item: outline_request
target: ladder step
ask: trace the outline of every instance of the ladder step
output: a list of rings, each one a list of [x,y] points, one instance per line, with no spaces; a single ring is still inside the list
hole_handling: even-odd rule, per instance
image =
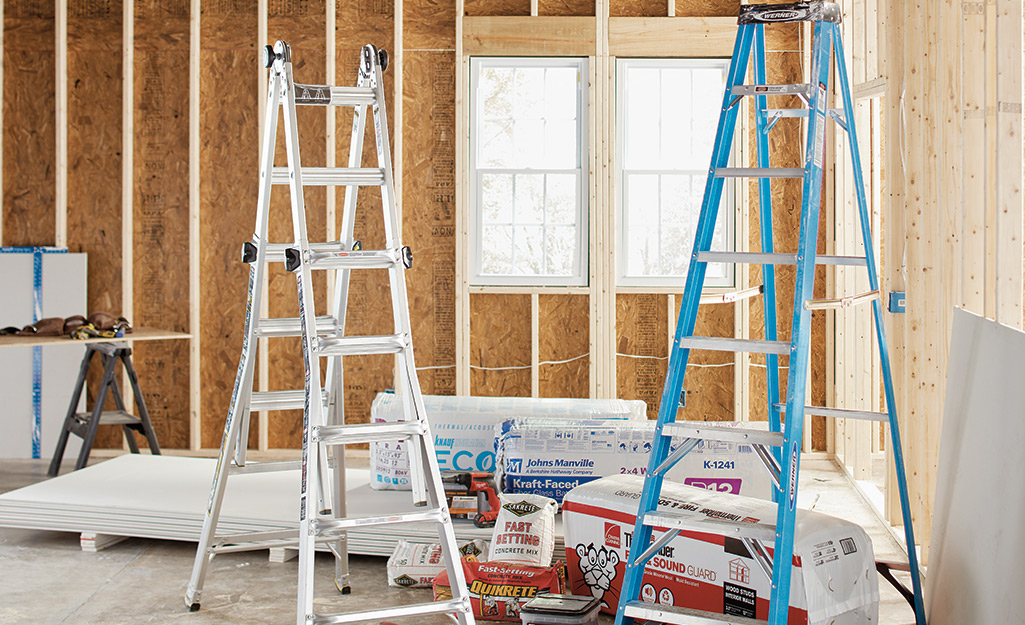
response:
[[[726,167],[715,169],[715,177],[722,178],[803,178],[805,173],[804,168],[749,168]]]
[[[295,242],[291,243],[268,243],[266,249],[265,260],[269,263],[281,263],[286,262],[285,251],[296,247]],[[348,250],[351,247],[341,242],[310,242],[309,247],[312,252],[339,252]]]
[[[260,319],[257,328],[257,337],[301,337],[301,318],[295,318],[266,318]],[[318,335],[335,335],[339,330],[336,319],[329,315],[316,316],[316,330]]]
[[[889,417],[888,413],[880,412],[845,409],[815,406],[805,405],[805,414],[810,415],[837,418],[850,418],[864,420],[884,422],[889,422]],[[786,412],[786,404],[776,404],[782,414]]]
[[[411,263],[411,255],[407,246],[403,248],[382,250],[353,250],[329,252],[312,252],[309,265],[311,269],[319,270],[340,269],[355,269],[388,268],[402,264],[407,257]]]
[[[262,473],[284,471],[301,469],[301,461],[296,460],[294,461],[280,461],[251,463],[240,466],[233,463],[228,467],[231,474],[247,474]]]
[[[745,252],[710,251],[699,251],[697,257],[699,262],[741,263],[750,264],[797,265],[797,255],[785,253]],[[817,265],[867,266],[866,258],[864,257],[820,255],[816,254],[815,260]]]
[[[811,84],[807,83],[801,83],[797,84],[754,85],[738,85],[733,87],[731,91],[731,95],[736,96],[758,96],[781,95],[799,95],[809,99],[813,88]]]
[[[400,421],[395,422],[325,426],[317,426],[313,428],[313,439],[318,442],[331,445],[339,445],[392,440],[404,440],[425,434],[425,426],[419,421]]]
[[[303,186],[380,186],[384,184],[385,176],[382,168],[353,168],[301,167],[301,174]],[[291,180],[289,169],[285,167],[274,167],[272,173],[271,184],[284,185],[289,184]]]
[[[111,411],[102,411],[100,417],[100,424],[105,425],[111,424],[120,425],[132,425],[142,423],[140,418],[123,410],[113,410]],[[76,412],[75,419],[83,423],[91,421],[93,414],[90,410],[85,412]]]
[[[440,509],[427,510],[429,511],[412,512],[382,516],[364,516],[340,518],[320,517],[316,519],[315,528],[318,536],[329,537],[352,528],[361,527],[423,522],[442,522],[445,517],[446,510]]]
[[[804,108],[778,108],[774,109],[765,109],[766,116],[770,119],[777,118],[804,118],[809,117],[810,109]],[[833,108],[828,110],[831,117],[842,119],[844,114],[843,109],[837,109]]]
[[[703,440],[710,440],[771,446],[783,446],[783,433],[766,430],[716,426],[712,423],[700,426],[676,422],[670,422],[663,425],[662,435]]]
[[[442,601],[393,607],[357,612],[330,615],[314,614],[307,617],[306,625],[338,625],[347,623],[368,622],[423,615],[465,613],[469,613],[470,608],[468,602],[453,599]]]
[[[715,351],[746,352],[785,355],[790,355],[790,343],[783,341],[772,341],[715,337],[707,337],[693,336],[680,339],[679,345],[680,349],[693,349]]]
[[[376,94],[374,89],[366,87],[343,87],[323,85],[308,85],[295,83],[294,88],[296,105],[329,106],[355,106],[376,104]]]
[[[805,301],[804,306],[806,310],[823,310],[847,308],[874,301],[880,299],[880,294],[879,290],[871,291],[851,296],[823,299]]]
[[[251,412],[289,410],[296,409],[303,410],[305,405],[305,389],[289,390],[265,391],[255,391],[251,393],[250,408]],[[326,404],[327,400],[326,390],[321,389],[322,397],[322,403]]]
[[[320,339],[317,348],[320,356],[324,357],[337,356],[362,355],[398,353],[408,346],[407,334],[396,334],[394,335],[366,336],[358,336],[327,338]]]
[[[657,510],[644,515],[644,524],[651,527],[682,530],[727,536],[738,538],[747,538],[772,543],[775,539],[775,527],[762,523],[735,521],[724,519],[709,517],[697,512],[686,512]]]
[[[680,607],[637,601],[629,601],[624,608],[624,616],[639,620],[645,620],[676,625],[766,625],[767,621],[737,616],[731,616],[718,613],[695,610]]]

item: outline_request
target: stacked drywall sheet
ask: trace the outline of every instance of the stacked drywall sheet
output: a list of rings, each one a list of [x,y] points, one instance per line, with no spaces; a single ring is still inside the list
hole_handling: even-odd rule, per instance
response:
[[[33,529],[92,533],[184,541],[197,541],[201,531],[216,460],[167,456],[125,455],[53,479],[0,495],[0,526]],[[237,475],[230,478],[220,518],[218,534],[286,529],[297,525],[298,512],[299,470],[282,472]],[[414,542],[433,542],[438,539],[434,523],[421,523],[358,528],[349,531],[349,550],[356,554],[389,556],[401,538]],[[373,491],[369,486],[369,471],[347,468],[347,506],[354,515],[382,515],[412,509],[410,493]],[[458,539],[490,538],[493,530],[476,528],[470,521],[454,520]],[[560,524],[557,528],[557,553],[563,549]]]
[[[0,422],[4,435],[0,439],[0,458],[49,458],[53,452],[66,415],[84,351],[81,345],[68,339],[67,344],[42,347],[7,346],[0,350],[0,393],[5,397]],[[86,314],[87,254],[69,254],[62,248],[9,248],[0,248],[0,325],[23,327],[41,318]],[[72,435],[65,453],[66,458],[77,457],[82,440]]]

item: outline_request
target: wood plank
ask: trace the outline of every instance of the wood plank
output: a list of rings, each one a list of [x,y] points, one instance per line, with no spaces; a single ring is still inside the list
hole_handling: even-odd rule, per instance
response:
[[[139,342],[189,339],[190,335],[186,333],[163,329],[138,327],[130,333],[120,338],[95,338],[76,340],[66,336],[28,336],[8,335],[0,336],[0,348],[9,347],[22,347],[60,345],[114,342],[123,342],[131,344]]]
[[[132,253],[132,321],[142,326],[165,326],[180,333],[189,331],[189,269],[186,252],[189,248],[188,169],[188,81],[181,81],[181,70],[189,64],[189,6],[167,0],[149,0],[135,3],[134,42],[134,107]],[[142,344],[135,350],[134,361],[140,376],[147,379],[147,404],[160,442],[170,448],[189,447],[189,355],[187,343]]]
[[[464,0],[456,0],[457,14],[460,18],[456,20],[455,87],[455,129],[454,242],[454,342],[455,390],[458,395],[469,394],[470,382],[469,360],[470,356],[470,305],[469,288],[470,256],[469,225],[470,221],[469,206],[469,93],[468,81],[469,71],[469,60],[464,51],[463,37],[465,20],[461,18],[465,13]]]
[[[471,395],[526,397],[530,395],[530,325],[529,321],[530,295],[482,295],[471,296],[471,367]]]
[[[53,165],[56,161],[55,38],[55,3],[29,0],[6,0],[4,11],[3,156],[3,246],[55,245],[56,236],[55,203],[56,199],[56,179]]]
[[[463,20],[463,54],[471,56],[477,55],[574,56],[587,56],[593,54],[595,47],[594,17],[524,17],[502,16],[498,17],[468,17]]]
[[[998,0],[997,5],[997,36],[999,42],[997,76],[997,157],[998,179],[996,286],[997,290],[996,321],[1020,330],[1023,326],[1023,259],[1025,255],[1023,244],[1023,203],[1022,134],[1023,128],[1022,85],[1022,6],[1020,0]]]
[[[190,407],[189,448],[192,452],[198,451],[202,446],[201,383],[200,373],[201,359],[200,331],[201,309],[199,300],[200,292],[200,117],[200,87],[199,72],[192,69],[189,73],[189,272],[190,332],[192,336],[189,355],[189,403]],[[200,61],[200,0],[190,0],[189,68],[198,68]]]
[[[639,399],[646,402],[648,415],[658,414],[668,363],[669,347],[661,337],[666,336],[668,323],[667,296],[658,294],[621,294],[616,296],[616,377],[616,396],[623,399]],[[694,380],[693,370],[688,373],[688,382]],[[688,385],[688,391],[699,390]]]
[[[231,106],[202,106],[200,116],[200,171],[218,174],[202,176],[200,181],[201,317],[202,441],[203,448],[219,448],[241,350],[249,267],[238,261],[238,250],[242,242],[251,239],[257,198],[255,175],[259,168],[258,155],[257,117],[264,114],[257,102],[259,68],[255,46],[257,23],[256,7],[223,3],[205,7],[200,26],[200,102],[232,102]],[[251,425],[250,440],[256,442],[255,421]],[[235,164],[230,169],[222,166],[229,162]]]
[[[685,57],[729,57],[733,51],[737,30],[736,17],[693,17],[679,18],[657,17],[614,17],[609,19],[609,51],[612,56]]]
[[[963,239],[960,253],[963,279],[960,305],[977,314],[985,313],[986,228],[984,199],[986,195],[986,128],[985,105],[986,84],[985,63],[985,14],[980,3],[966,5],[962,15],[963,44],[960,49],[960,62],[962,69],[963,128],[962,132],[963,198],[973,198],[963,205]],[[977,6],[981,10],[966,10]]]

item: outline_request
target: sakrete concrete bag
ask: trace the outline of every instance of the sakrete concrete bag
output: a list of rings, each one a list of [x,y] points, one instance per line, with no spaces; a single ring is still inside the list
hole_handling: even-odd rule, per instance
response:
[[[794,551],[789,619],[790,625],[850,625],[876,623],[879,597],[872,544],[864,530],[856,524],[811,511],[798,510]],[[706,533],[682,532],[647,562],[640,595],[643,600],[748,618],[767,619],[771,582],[740,540]],[[592,595],[601,601],[603,611],[613,615],[619,602],[626,561],[629,554],[643,478],[633,476],[614,476],[579,486],[567,495],[562,509],[570,590],[573,594]],[[675,512],[775,525],[776,509],[774,503],[740,496],[719,494],[666,481],[663,485],[660,507],[668,506]]]
[[[536,566],[549,566],[553,556],[555,540],[555,516],[557,505],[554,500],[540,495],[520,494],[506,495],[502,494],[500,498],[501,505],[490,547],[488,560],[508,562]]]
[[[561,501],[566,492],[579,485],[607,476],[622,474],[643,475],[647,470],[655,427],[655,421],[606,421],[555,419],[517,418],[505,420],[495,427],[496,481],[504,492],[541,494]],[[772,486],[768,474],[750,445],[721,441],[702,441],[668,472],[668,479],[709,490],[770,499]],[[724,428],[738,425],[759,427],[759,423],[716,423]],[[682,443],[683,439],[673,438],[671,449]]]
[[[537,567],[498,562],[480,562],[471,555],[462,559],[468,592],[474,616],[486,620],[521,622],[519,611],[521,603],[541,594],[562,594],[565,590],[566,568],[561,560],[549,567]],[[447,571],[442,571],[434,580],[434,597],[436,601],[452,599],[452,594]]]
[[[645,420],[646,405],[643,401],[535,398],[442,396],[424,396],[424,402],[440,469],[495,471],[494,426],[503,420],[516,417],[561,418],[580,420]],[[410,490],[408,458],[404,442],[371,442],[371,486],[376,489]],[[371,422],[394,422],[403,418],[402,398],[390,393],[379,393],[371,406]]]
[[[431,588],[436,575],[445,569],[441,543],[428,544],[412,543],[401,539],[387,562],[388,585],[396,587],[423,588]],[[487,553],[488,542],[480,539],[476,539],[458,543],[461,556],[471,555],[479,557]]]

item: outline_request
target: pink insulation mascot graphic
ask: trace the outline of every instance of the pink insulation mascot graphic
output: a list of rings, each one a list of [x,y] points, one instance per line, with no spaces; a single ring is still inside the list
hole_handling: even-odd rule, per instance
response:
[[[592,543],[588,545],[578,544],[575,549],[579,559],[578,566],[583,576],[584,582],[587,586],[592,596],[600,601],[602,606],[613,608],[618,604],[618,597],[605,598],[606,593],[610,590],[613,581],[617,575],[617,566],[620,562],[620,557],[617,551],[611,550],[604,546],[597,548]]]

